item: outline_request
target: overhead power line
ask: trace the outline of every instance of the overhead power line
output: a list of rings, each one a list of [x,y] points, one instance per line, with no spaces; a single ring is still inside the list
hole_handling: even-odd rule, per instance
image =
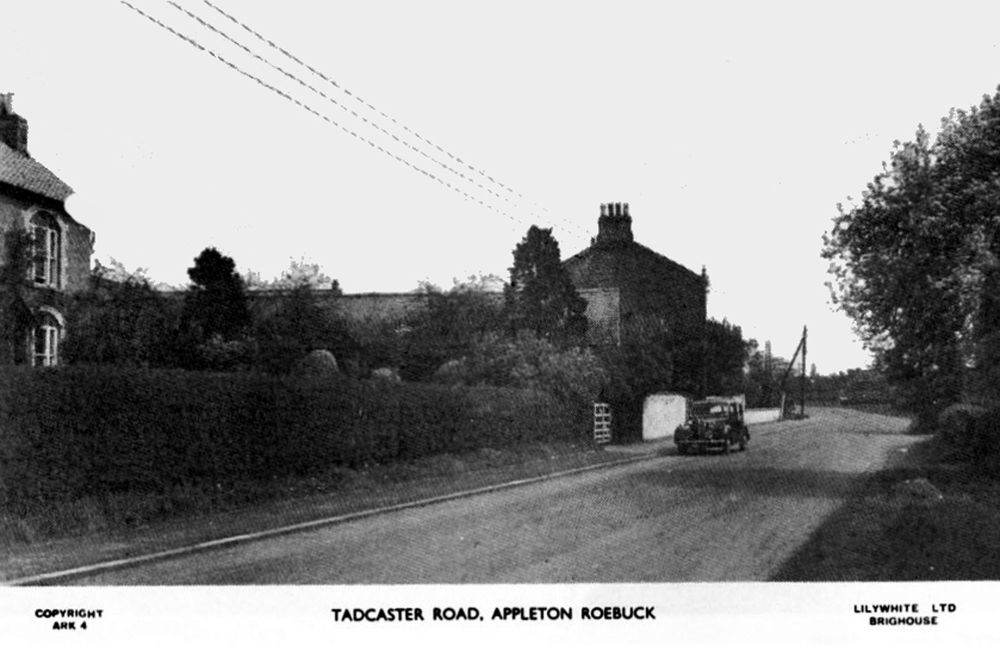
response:
[[[336,81],[263,35],[242,21],[218,6],[209,0],[202,0],[205,4],[252,35],[259,40],[323,80],[334,86],[366,107],[409,133],[419,140],[446,155],[454,161],[486,178],[487,180],[551,216],[549,210],[543,206],[529,200],[520,192],[515,190],[478,168],[465,161],[461,158],[402,123],[392,116],[377,108],[359,95],[351,91]],[[568,226],[582,233],[576,226],[567,221],[563,220]]]
[[[510,199],[492,190],[481,183],[435,158],[430,156],[423,150],[413,145],[408,141],[399,137],[378,124],[366,118],[292,73],[268,60],[231,36],[207,22],[197,15],[172,0],[167,0],[168,4],[197,22],[207,29],[218,35],[259,61],[267,65],[301,86],[320,96],[361,121],[435,164],[499,199],[510,204]]]
[[[390,121],[423,142],[433,147],[453,160],[464,165],[470,170],[478,173],[497,185],[524,200],[524,195],[516,191],[477,168],[413,130],[393,117],[380,110],[360,96],[352,92],[337,82],[264,36],[245,23],[208,0],[203,0],[204,3],[258,39],[306,69],[315,75],[329,83],[371,110]]]
[[[286,92],[268,83],[259,77],[245,70],[208,47],[183,34],[125,0],[119,0],[120,3],[142,16],[162,29],[166,30],[195,48],[209,55],[241,75],[250,79],[259,85],[289,101],[306,111],[365,143],[400,163],[438,183],[449,188],[469,200],[479,204],[521,225],[528,224],[504,210],[499,209],[475,196],[392,152],[308,105]]]

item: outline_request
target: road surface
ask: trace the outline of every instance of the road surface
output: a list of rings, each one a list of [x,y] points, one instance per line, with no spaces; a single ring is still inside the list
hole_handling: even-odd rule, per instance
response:
[[[845,410],[816,410],[808,420],[752,427],[749,450],[725,455],[668,456],[510,489],[119,570],[74,580],[68,584],[103,585],[142,584],[287,584],[528,583],[676,581],[764,581],[864,479],[864,475],[884,466],[889,458],[920,439],[906,435],[904,420]]]

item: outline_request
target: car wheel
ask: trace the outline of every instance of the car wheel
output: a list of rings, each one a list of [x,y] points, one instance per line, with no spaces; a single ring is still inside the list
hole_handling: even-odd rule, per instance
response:
[[[730,451],[730,442],[728,437],[727,437],[723,445],[722,452],[724,455],[728,455]]]
[[[682,444],[678,444],[677,449],[678,454],[683,455],[687,454],[687,446],[686,446]]]
[[[739,450],[741,451],[745,451],[746,449],[747,444],[746,435],[742,436],[739,442]]]

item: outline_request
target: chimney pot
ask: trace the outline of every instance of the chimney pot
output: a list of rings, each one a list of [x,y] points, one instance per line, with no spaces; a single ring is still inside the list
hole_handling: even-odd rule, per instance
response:
[[[13,93],[0,93],[0,141],[18,152],[27,154],[27,138],[28,124],[24,118],[14,113],[12,105]]]
[[[631,218],[628,213],[628,205],[620,202],[611,202],[601,205],[601,215],[598,222],[598,233],[595,244],[610,243],[632,242],[634,239],[631,228]]]

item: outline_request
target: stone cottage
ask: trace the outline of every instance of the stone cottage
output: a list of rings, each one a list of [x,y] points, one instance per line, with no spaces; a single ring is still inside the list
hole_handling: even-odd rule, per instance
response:
[[[16,320],[15,328],[6,330],[0,361],[39,366],[53,366],[59,364],[60,354],[59,348],[68,331],[64,314],[68,295],[87,288],[95,234],[68,214],[64,202],[72,192],[71,188],[29,154],[27,147],[28,124],[25,118],[15,113],[12,104],[12,94],[0,94],[0,265],[11,260],[11,244],[19,231],[27,233],[31,240],[30,265],[25,283],[13,293],[6,287],[0,297],[0,307],[6,308],[7,320]]]

